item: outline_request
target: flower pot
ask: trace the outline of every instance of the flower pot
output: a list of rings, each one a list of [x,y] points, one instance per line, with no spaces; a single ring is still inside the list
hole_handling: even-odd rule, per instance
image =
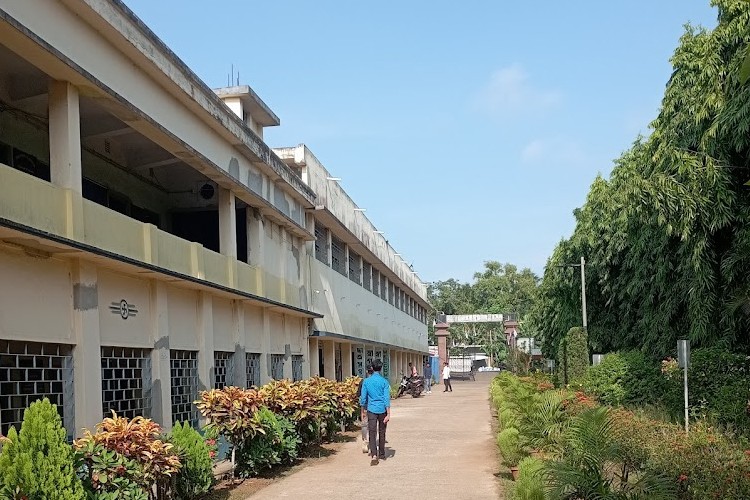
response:
[[[518,479],[519,475],[519,468],[516,466],[510,468],[511,474],[514,481],[515,481]]]

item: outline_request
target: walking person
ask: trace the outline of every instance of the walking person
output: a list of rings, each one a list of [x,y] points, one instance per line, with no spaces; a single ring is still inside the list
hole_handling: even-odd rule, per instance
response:
[[[445,390],[442,392],[452,392],[452,388],[450,380],[451,369],[450,368],[448,362],[445,362],[444,365],[442,375],[443,380],[445,385]]]
[[[425,394],[431,394],[431,381],[432,375],[431,364],[429,358],[424,363],[423,371]]]
[[[371,460],[371,465],[377,465],[379,460],[385,459],[386,428],[391,415],[390,402],[390,386],[387,380],[381,375],[382,361],[376,358],[372,363],[373,374],[364,381],[360,397],[360,406],[366,406],[369,436],[369,452]]]
[[[368,453],[369,449],[368,423],[367,416],[367,411],[365,406],[360,406],[360,423],[361,429],[362,453]],[[372,365],[368,363],[366,370],[365,378],[360,381],[357,392],[357,399],[360,399],[364,382],[373,372]]]

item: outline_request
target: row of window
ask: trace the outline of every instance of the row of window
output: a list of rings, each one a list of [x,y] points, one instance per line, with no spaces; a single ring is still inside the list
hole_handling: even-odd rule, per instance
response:
[[[8,341],[0,341],[0,433],[6,436],[11,425],[19,431],[24,411],[32,402],[46,397],[56,405],[71,439],[73,428],[73,364],[72,347],[67,345]],[[101,347],[102,416],[110,416],[113,410],[120,416],[131,418],[139,415],[150,417],[152,409],[152,388],[151,349]],[[170,350],[170,369],[172,420],[192,423],[194,427],[198,425],[198,412],[193,402],[198,398],[198,351]],[[222,388],[229,385],[259,386],[261,381],[261,353],[246,353],[245,380],[235,380],[233,352],[215,351],[214,356],[214,388]],[[275,379],[283,378],[285,358],[282,354],[270,354],[269,359],[270,376]],[[303,356],[291,355],[293,380],[302,380]]]
[[[328,229],[315,222],[315,255],[317,259],[366,289],[390,304],[423,323],[427,322],[427,310],[421,306],[404,290],[397,286],[362,257],[350,249],[347,256],[346,243],[329,233]],[[330,256],[328,242],[330,237]]]

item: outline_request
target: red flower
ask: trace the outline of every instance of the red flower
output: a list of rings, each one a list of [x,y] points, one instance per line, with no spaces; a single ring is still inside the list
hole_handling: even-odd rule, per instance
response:
[[[681,474],[679,477],[679,482],[684,482],[688,480],[688,476],[684,474]]]

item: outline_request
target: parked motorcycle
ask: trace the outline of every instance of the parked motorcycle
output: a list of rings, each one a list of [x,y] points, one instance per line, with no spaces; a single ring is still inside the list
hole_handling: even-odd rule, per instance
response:
[[[397,398],[406,393],[412,395],[413,398],[416,398],[420,396],[423,390],[424,386],[424,380],[422,376],[407,377],[405,374],[402,378],[397,394]]]

